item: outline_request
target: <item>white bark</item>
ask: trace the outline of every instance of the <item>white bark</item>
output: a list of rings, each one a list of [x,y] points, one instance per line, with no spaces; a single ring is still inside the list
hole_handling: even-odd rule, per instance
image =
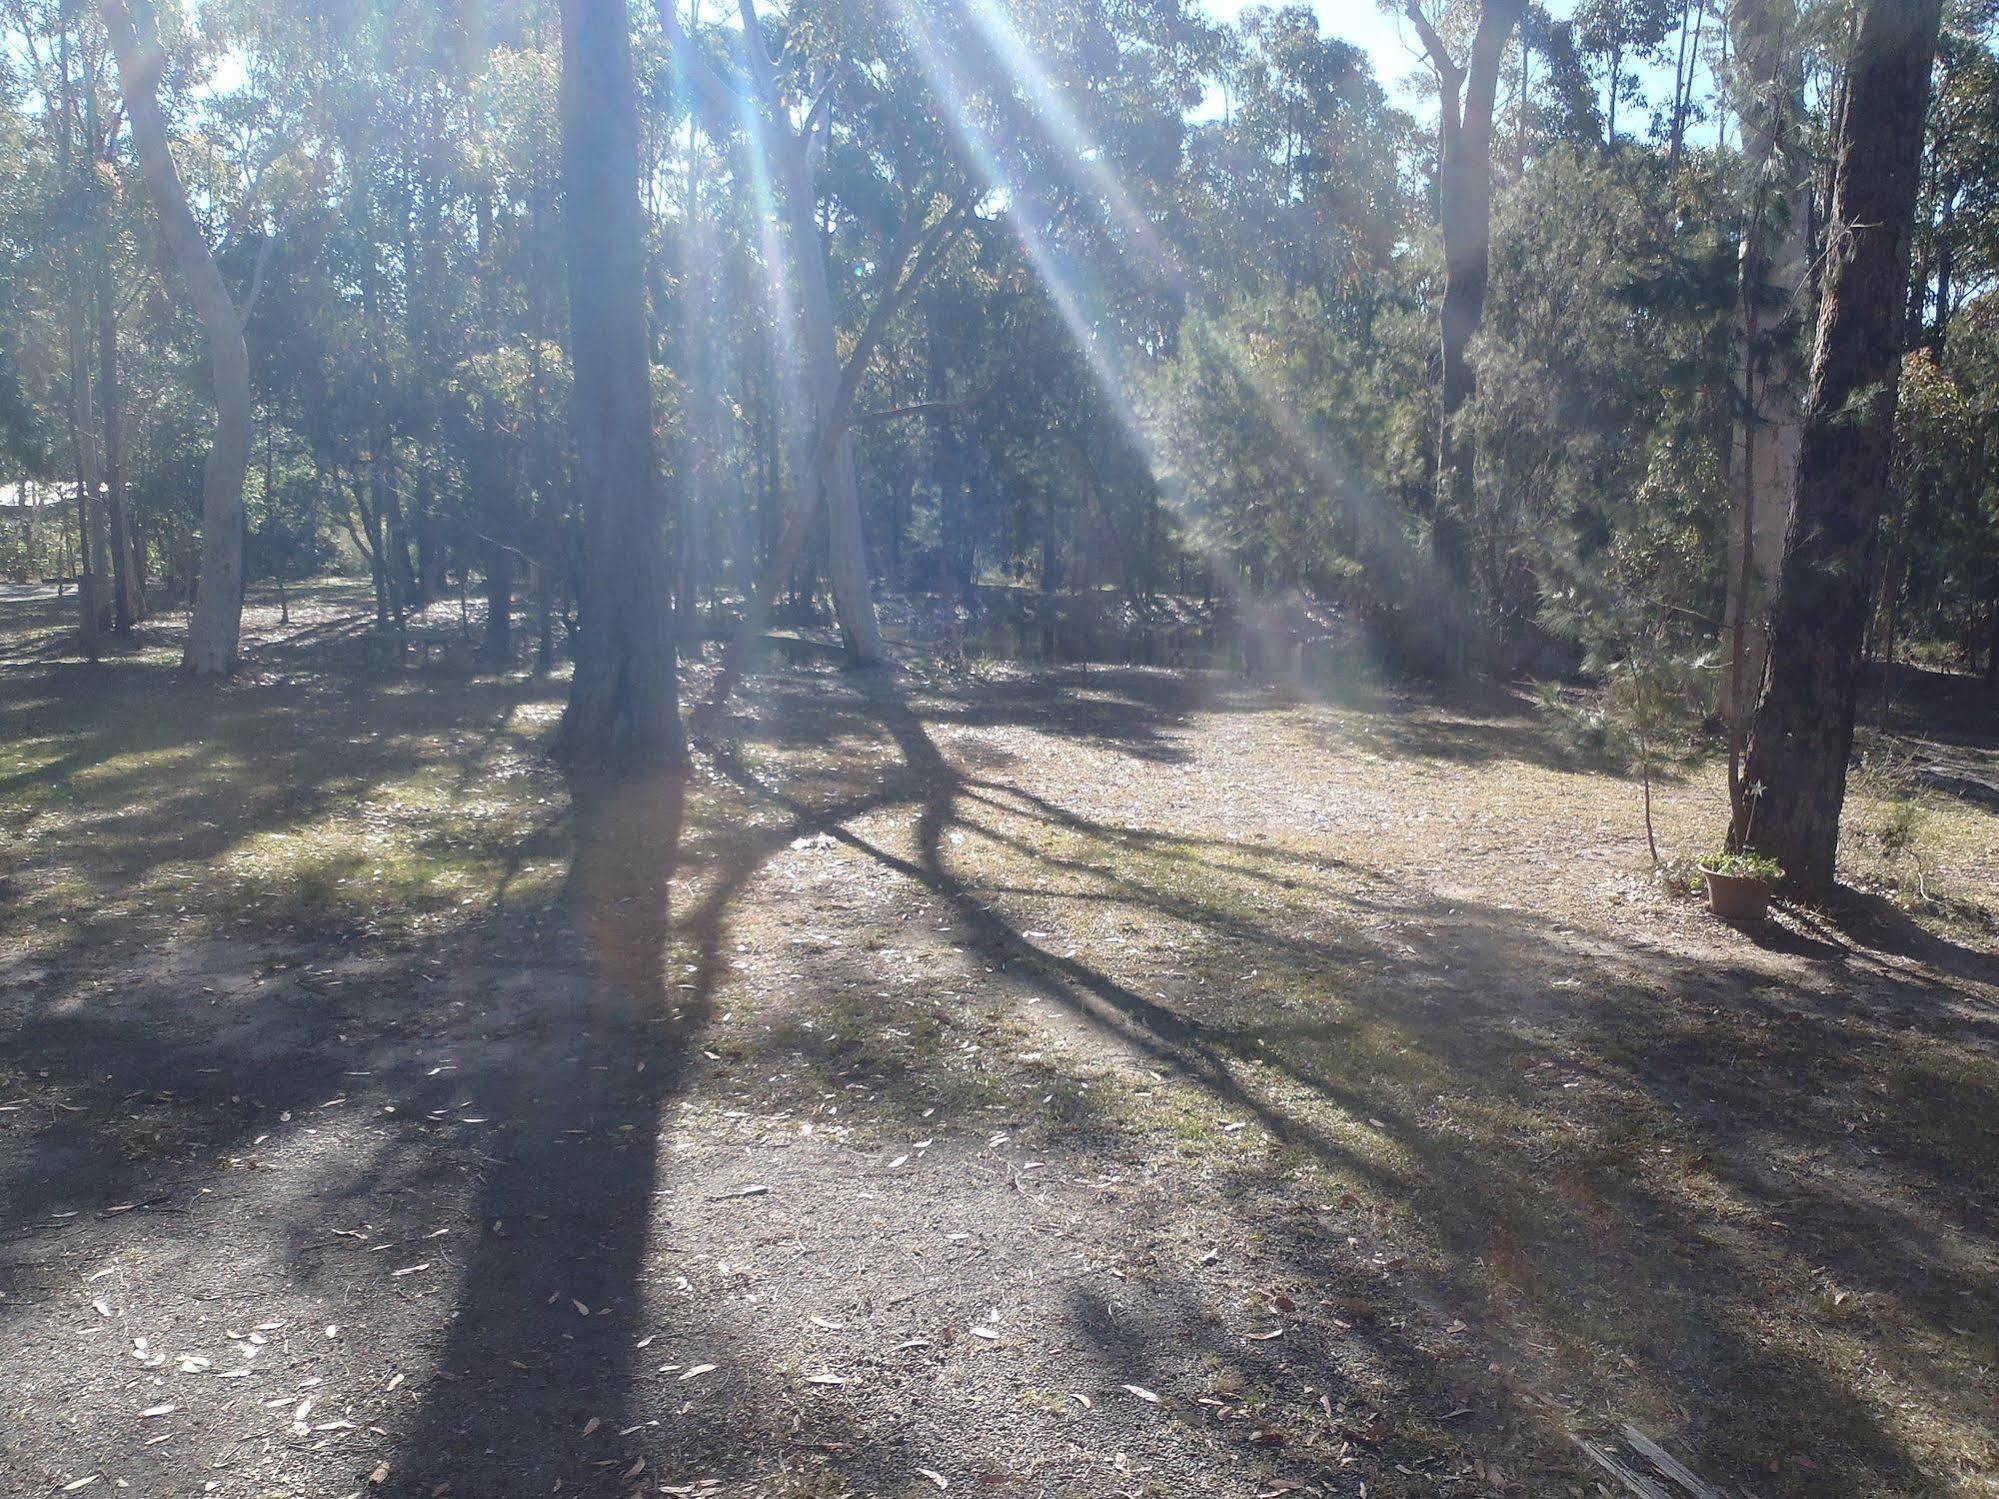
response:
[[[799,128],[787,119],[774,61],[764,45],[754,0],[737,0],[743,26],[743,61],[754,98],[747,125],[769,164],[789,242],[798,296],[797,315],[814,431],[797,449],[810,457],[793,468],[798,490],[775,576],[766,580],[766,592],[773,592],[794,561],[816,485],[823,493],[828,515],[828,573],[849,658],[855,665],[874,666],[887,659],[870,591],[863,521],[849,424],[853,382],[840,357],[824,246],[817,218],[816,169],[823,142],[830,91],[823,91]],[[733,90],[705,64],[681,25],[674,0],[656,0],[664,32],[694,85],[725,115],[735,114]]]
[[[823,447],[825,433],[839,432],[816,475],[823,485],[828,517],[828,573],[849,658],[858,666],[873,666],[884,660],[885,651],[872,599],[853,442],[840,397],[844,371],[839,355],[829,279],[817,221],[815,188],[805,143],[786,142],[785,159],[777,163],[799,293],[798,303],[814,411],[815,440]],[[800,475],[802,483],[812,483],[813,474]]]
[[[102,0],[141,171],[155,205],[164,236],[207,337],[216,403],[216,425],[204,475],[202,560],[196,602],[183,664],[197,676],[226,676],[236,664],[241,618],[243,490],[251,439],[251,394],[243,318],[229,294],[208,243],[193,216],[169,146],[169,136],[156,92],[164,60],[147,0],[128,10],[126,0]]]
[[[1740,247],[1737,377],[1743,400],[1730,453],[1735,515],[1729,530],[1728,588],[1723,631],[1731,650],[1722,692],[1724,709],[1738,722],[1754,706],[1767,655],[1767,620],[1794,492],[1803,418],[1803,360],[1796,347],[1800,302],[1809,269],[1809,173],[1800,159],[1794,131],[1802,109],[1798,26],[1794,0],[1732,0],[1730,26],[1741,75],[1744,177],[1750,192],[1748,223]]]

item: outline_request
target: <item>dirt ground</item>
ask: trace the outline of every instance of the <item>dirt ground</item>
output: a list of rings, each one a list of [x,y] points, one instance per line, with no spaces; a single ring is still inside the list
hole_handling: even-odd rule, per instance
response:
[[[1999,936],[1999,814],[1910,768],[1991,781],[1999,721],[1975,684],[1912,677],[1852,800],[1848,904],[1736,932],[1650,872],[1635,781],[1579,751],[1565,715],[1512,688],[1448,699],[1356,678],[1314,691],[1228,674],[953,662],[915,654],[896,678],[848,678],[809,655],[760,674],[691,783],[571,799],[543,756],[562,684],[470,668],[456,603],[436,609],[404,664],[370,647],[362,592],[332,584],[251,611],[252,670],[221,690],[177,681],[173,620],[94,668],[63,653],[64,607],[29,589],[0,599],[0,1491],[277,1496],[1574,1495],[1610,1492],[1577,1444],[1636,1426],[1732,1495],[1999,1495]],[[1692,767],[1659,788],[1664,851],[1704,853],[1724,820],[1715,769]]]

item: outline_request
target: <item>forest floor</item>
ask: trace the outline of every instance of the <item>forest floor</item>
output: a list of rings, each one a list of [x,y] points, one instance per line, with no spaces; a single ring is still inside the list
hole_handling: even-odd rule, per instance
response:
[[[1313,696],[1233,674],[909,660],[895,677],[853,678],[809,659],[765,671],[698,761],[693,783],[572,802],[544,755],[562,684],[470,668],[455,603],[426,623],[436,643],[400,668],[368,657],[365,589],[331,584],[250,612],[251,669],[219,690],[177,680],[171,620],[94,668],[65,653],[66,608],[29,589],[0,590],[0,1492],[278,1496],[1561,1495],[1613,1492],[1577,1444],[1637,1427],[1732,1495],[1999,1495],[1999,814],[1947,789],[1918,790],[1922,896],[1890,898],[1895,775],[1863,775],[1849,827],[1851,901],[1738,932],[1649,871],[1635,781],[1575,750],[1562,716],[1513,688],[1447,697],[1356,680]],[[1974,683],[1914,677],[1874,760],[1995,780],[1999,719]],[[1661,842],[1675,855],[1706,851],[1725,818],[1710,765],[1659,787]]]

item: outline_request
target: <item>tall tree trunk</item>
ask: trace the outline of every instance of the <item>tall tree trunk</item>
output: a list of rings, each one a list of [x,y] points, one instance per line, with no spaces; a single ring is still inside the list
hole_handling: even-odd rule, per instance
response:
[[[73,313],[71,336],[71,391],[78,530],[78,597],[80,638],[88,659],[97,661],[101,636],[108,625],[108,589],[105,583],[109,554],[98,504],[98,458],[90,366],[92,349],[89,332],[87,304],[80,300]]]
[[[638,127],[626,0],[563,0],[561,108],[565,227],[568,244],[574,408],[583,535],[583,618],[560,742],[574,767],[628,772],[682,766],[687,756],[679,717],[665,508],[656,467],[639,191]]]
[[[1834,886],[1838,833],[1854,730],[1861,654],[1892,457],[1915,201],[1943,0],[1859,0],[1845,107],[1839,132],[1829,258],[1793,508],[1786,535],[1764,690],[1752,724],[1746,767],[1748,792],[1730,830],[1730,844],[1768,853],[1783,865],[1789,889],[1810,899],[1825,896]]]
[[[1691,97],[1693,73],[1688,66],[1693,39],[1693,0],[1682,0],[1679,25],[1673,102],[1669,118],[1668,180],[1677,177],[1683,155],[1687,108]],[[1698,68],[1698,56],[1695,52],[1692,57],[1695,72]]]
[[[99,272],[98,293],[99,400],[103,438],[103,480],[112,576],[114,632],[126,638],[144,612],[142,587],[124,492],[120,386],[118,373],[117,318],[109,266]]]
[[[1416,26],[1440,81],[1439,209],[1445,262],[1445,287],[1441,309],[1442,396],[1436,497],[1432,546],[1454,618],[1444,620],[1449,665],[1461,666],[1469,627],[1469,561],[1465,524],[1472,510],[1474,454],[1459,417],[1476,390],[1476,373],[1469,355],[1470,344],[1482,326],[1489,280],[1493,184],[1491,136],[1499,74],[1508,42],[1526,9],[1525,0],[1483,0],[1468,62],[1459,66],[1416,0],[1409,0],[1405,11]]]
[[[513,656],[512,607],[514,560],[512,549],[498,541],[488,541],[484,576],[487,611],[485,620],[482,653],[490,663],[501,666],[510,665]]]
[[[80,640],[89,660],[97,661],[100,638],[110,619],[108,594],[102,582],[109,564],[101,518],[94,523],[92,512],[97,506],[97,435],[93,412],[90,337],[90,283],[78,259],[70,259],[68,333],[70,362],[70,416],[74,449],[78,535],[78,595]],[[88,167],[95,131],[94,91],[85,78],[79,109],[78,82],[72,64],[69,24],[72,17],[64,8],[58,53],[58,158],[61,177],[78,198],[94,203],[93,180]],[[74,171],[80,156],[85,164],[81,173]],[[81,132],[81,150],[76,149],[79,128]]]
[[[884,659],[885,651],[872,599],[853,441],[840,401],[843,367],[839,354],[831,291],[819,226],[807,142],[783,141],[778,166],[799,294],[799,308],[814,411],[814,443],[823,443],[823,434],[837,425],[841,432],[816,474],[800,473],[801,483],[822,482],[827,515],[829,580],[848,657],[857,666],[874,666]]]
[[[1770,592],[1776,578],[1795,484],[1802,419],[1802,374],[1796,311],[1809,270],[1810,167],[1799,147],[1798,130],[1804,111],[1802,46],[1794,0],[1733,0],[1730,21],[1741,84],[1746,225],[1739,249],[1737,354],[1738,414],[1731,456],[1735,522],[1731,527],[1724,632],[1728,647],[1722,702],[1732,729],[1732,764],[1737,760],[1763,674]]]
[[[117,62],[138,161],[166,239],[207,338],[216,402],[216,424],[204,474],[201,576],[185,654],[185,666],[197,676],[222,676],[236,665],[241,619],[243,493],[250,448],[251,398],[248,357],[242,320],[192,212],[170,150],[167,127],[157,99],[157,84],[165,62],[147,0],[128,10],[126,0],[100,0]]]

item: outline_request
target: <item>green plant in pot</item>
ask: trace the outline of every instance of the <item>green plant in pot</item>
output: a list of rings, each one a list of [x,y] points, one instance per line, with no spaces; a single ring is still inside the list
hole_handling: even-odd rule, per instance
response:
[[[1772,891],[1783,878],[1783,870],[1772,858],[1752,852],[1718,854],[1702,862],[1701,868],[1706,884],[1710,909],[1717,918],[1734,923],[1760,922],[1767,914]]]

